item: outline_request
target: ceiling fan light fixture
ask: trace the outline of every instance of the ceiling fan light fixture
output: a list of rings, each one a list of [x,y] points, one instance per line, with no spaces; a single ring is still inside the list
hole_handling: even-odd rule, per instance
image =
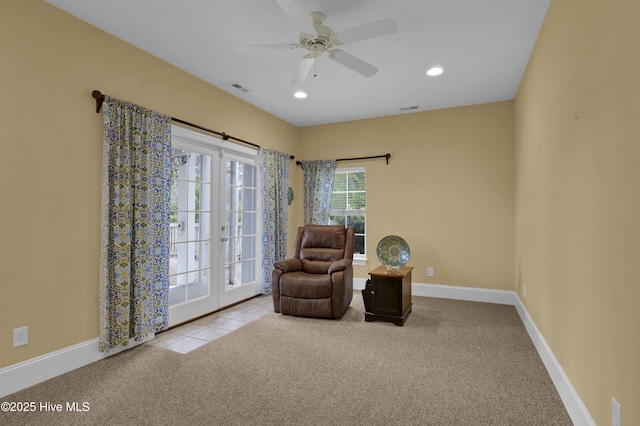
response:
[[[426,73],[427,75],[433,77],[441,75],[444,71],[444,68],[440,66],[434,66],[430,68],[426,71]]]
[[[303,99],[307,97],[308,96],[307,93],[301,90],[294,92],[294,97],[298,98],[299,99]]]

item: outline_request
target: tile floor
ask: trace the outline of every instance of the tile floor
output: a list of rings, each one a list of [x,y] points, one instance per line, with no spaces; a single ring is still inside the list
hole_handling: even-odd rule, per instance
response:
[[[146,343],[147,344],[185,354],[243,326],[273,311],[273,304],[271,295],[261,295],[247,301],[196,320],[160,333],[152,340]]]

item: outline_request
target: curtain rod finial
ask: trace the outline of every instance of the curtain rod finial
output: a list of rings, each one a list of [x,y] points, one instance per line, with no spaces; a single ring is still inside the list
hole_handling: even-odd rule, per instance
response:
[[[101,106],[105,99],[105,95],[103,95],[100,91],[96,90],[95,89],[92,93],[92,97],[97,100],[96,101],[96,113],[99,113],[100,111]]]

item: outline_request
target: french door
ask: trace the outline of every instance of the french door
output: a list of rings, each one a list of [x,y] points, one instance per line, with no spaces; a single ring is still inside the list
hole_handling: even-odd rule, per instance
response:
[[[259,223],[259,200],[257,159],[255,150],[235,145],[179,127],[172,126],[172,166],[170,266],[169,326],[175,325],[261,293],[261,283]]]

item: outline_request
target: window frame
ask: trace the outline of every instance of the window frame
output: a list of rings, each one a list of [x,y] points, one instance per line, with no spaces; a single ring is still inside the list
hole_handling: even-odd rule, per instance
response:
[[[364,209],[354,210],[347,209],[345,210],[338,210],[330,209],[330,216],[365,216],[364,233],[356,235],[364,235],[364,254],[358,254],[354,253],[353,260],[353,265],[363,266],[368,262],[367,253],[367,230],[366,207],[367,203],[366,198],[367,191],[366,174],[366,168],[362,166],[356,167],[337,167],[334,173],[334,179],[336,174],[341,173],[360,172],[364,172],[365,176],[364,184],[365,204]],[[345,227],[347,226],[346,219],[345,220]],[[335,193],[335,185],[334,189],[333,193]]]

